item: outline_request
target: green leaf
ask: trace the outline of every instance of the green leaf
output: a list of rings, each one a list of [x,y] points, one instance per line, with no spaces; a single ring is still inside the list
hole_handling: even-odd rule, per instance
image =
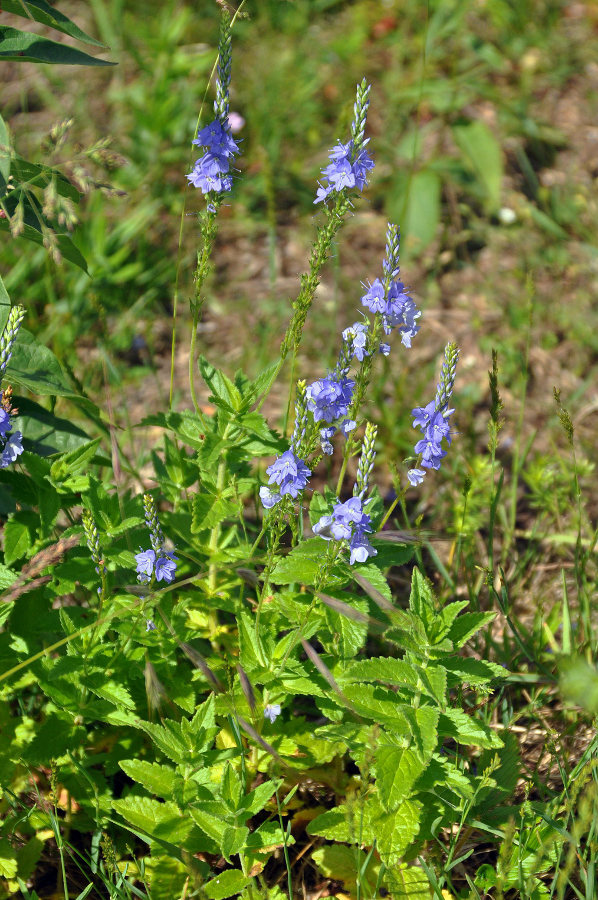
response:
[[[113,809],[127,821],[147,834],[146,840],[150,843],[153,838],[166,841],[180,847],[189,835],[192,825],[188,817],[182,813],[175,804],[169,801],[163,802],[147,797],[135,796],[130,796],[123,799],[113,801]]]
[[[94,458],[101,439],[97,438],[63,455],[51,464],[50,477],[53,482],[61,482],[70,477],[78,475],[88,468]]]
[[[273,584],[291,584],[296,582],[306,585],[313,585],[322,564],[324,549],[322,538],[315,537],[303,541],[293,548],[287,556],[280,559],[271,573],[270,580]]]
[[[28,763],[34,765],[48,765],[51,760],[59,758],[86,739],[86,731],[84,727],[73,726],[61,716],[51,713],[43,724],[36,728],[35,736],[31,742],[22,752],[23,759]]]
[[[440,205],[441,183],[439,175],[430,169],[425,169],[412,174],[406,174],[401,170],[395,178],[389,194],[388,211],[390,220],[401,222],[401,244],[408,255],[419,254],[434,240],[440,220]]]
[[[21,328],[14,346],[11,359],[8,365],[5,378],[9,382],[26,388],[34,393],[45,395],[80,398],[78,394],[74,392],[66,380],[59,363],[53,352],[42,344],[29,332],[25,329]]]
[[[243,798],[239,807],[239,811],[244,813],[247,817],[252,816],[259,812],[265,807],[272,797],[277,787],[282,783],[280,779],[276,781],[268,781],[258,786]]]
[[[346,891],[350,890],[353,897],[355,893],[358,872],[361,873],[360,879],[362,895],[369,898],[374,896],[380,869],[380,863],[373,854],[368,860],[366,853],[356,848],[341,844],[331,844],[321,847],[312,854],[312,858],[325,877],[343,882]]]
[[[119,765],[127,775],[135,781],[143,785],[147,791],[167,799],[172,796],[174,786],[175,772],[171,767],[142,760],[132,759],[130,760],[120,760]]]
[[[209,494],[202,493],[194,495],[192,502],[192,522],[191,529],[192,533],[198,533],[212,528],[228,518],[235,517],[239,511],[239,505],[238,501],[221,497],[219,498]]]
[[[473,612],[463,614],[456,619],[448,634],[449,639],[453,642],[455,648],[460,648],[478,631],[487,624],[493,621],[496,615],[496,612]]]
[[[229,863],[231,861],[230,857],[235,854],[240,853],[246,845],[247,838],[249,835],[249,828],[245,826],[237,826],[227,825],[224,830],[220,843],[222,854]]]
[[[79,203],[82,195],[72,183],[58,169],[43,165],[36,164],[24,159],[14,152],[11,158],[11,172],[16,183],[30,187],[36,187],[43,189],[51,184],[58,194],[71,200],[75,203]]]
[[[367,684],[350,684],[343,688],[343,692],[359,714],[370,721],[389,725],[397,735],[411,736],[411,728],[407,719],[401,709],[401,705],[397,703],[397,696],[395,692],[379,685]]]
[[[15,879],[17,872],[17,863],[16,852],[7,838],[2,838],[0,841],[0,877],[8,879]]]
[[[458,709],[447,709],[440,715],[439,724],[439,733],[453,738],[458,743],[486,748],[501,748],[503,744],[502,740],[486,724]]]
[[[99,47],[103,46],[100,42],[85,33],[65,15],[50,5],[44,0],[2,0],[2,11],[34,20],[51,27],[74,38]]]
[[[60,418],[34,401],[24,397],[14,397],[15,405],[20,412],[13,420],[13,430],[20,430],[27,442],[28,449],[39,456],[48,456],[60,452],[67,452],[88,442],[90,436],[69,419]]]
[[[23,519],[23,513],[18,513],[8,520],[4,527],[4,561],[6,566],[10,566],[15,561],[24,557],[29,549],[32,545],[31,522],[27,519]]]
[[[470,657],[456,657],[441,657],[442,666],[448,673],[451,686],[465,683],[474,684],[486,684],[493,680],[506,677],[507,671],[497,663],[485,660],[480,660]]]
[[[154,414],[146,417],[141,421],[140,426],[158,426],[172,431],[186,445],[198,450],[203,449],[205,437],[203,420],[193,411],[186,410],[180,413],[174,412]]]
[[[391,894],[393,900],[430,900],[431,894],[429,881],[423,870],[417,866],[409,866],[401,864],[385,871],[383,884]],[[446,892],[442,896],[449,896]]]
[[[224,900],[238,893],[251,883],[252,879],[246,876],[240,870],[226,870],[203,886],[202,890],[207,900]]]
[[[341,613],[326,607],[326,620],[333,637],[335,654],[344,659],[349,659],[355,656],[364,645],[367,639],[368,629],[367,622],[356,621]],[[368,604],[366,600],[353,596],[350,603],[351,607],[367,615],[368,611]],[[346,593],[337,592],[337,599],[347,601],[348,597]],[[334,592],[330,591],[330,595],[334,597]]]
[[[0,564],[0,592],[10,587],[16,581],[18,577],[17,573],[13,571],[4,564]]]
[[[119,708],[124,707],[130,710],[135,709],[135,704],[127,688],[119,682],[109,679],[102,681],[99,674],[94,673],[87,678],[81,678],[81,683],[86,685],[89,690],[97,696],[107,700]]]
[[[226,762],[222,779],[221,786],[222,798],[232,812],[236,812],[239,806],[243,792],[243,786],[239,776],[229,762]]]
[[[485,123],[480,120],[476,120],[464,125],[453,125],[452,131],[455,142],[463,154],[470,168],[474,173],[485,194],[485,204],[488,212],[493,212],[499,209],[503,172],[502,150],[496,137]]]
[[[116,64],[93,57],[86,53],[75,48],[32,34],[6,26],[0,26],[0,59],[58,64],[96,66],[111,66]]]
[[[242,406],[242,396],[235,384],[220,370],[210,364],[204,356],[199,356],[199,366],[200,372],[206,384],[211,392],[209,399],[215,403],[220,407],[232,412],[236,412],[240,410]]]
[[[382,745],[377,748],[376,755],[376,784],[382,804],[386,810],[393,810],[410,795],[414,784],[426,767],[427,763],[422,760],[414,749],[389,745]]]

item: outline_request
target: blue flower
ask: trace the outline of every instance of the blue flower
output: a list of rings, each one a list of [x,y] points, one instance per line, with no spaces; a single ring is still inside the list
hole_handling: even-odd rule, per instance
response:
[[[343,340],[350,346],[350,351],[357,359],[360,363],[368,355],[367,348],[368,322],[357,322],[345,329],[342,333]]]
[[[373,313],[385,313],[387,309],[387,305],[385,297],[385,289],[383,284],[379,278],[376,278],[373,284],[369,285],[367,292],[361,299],[362,304]]]
[[[367,174],[375,165],[364,146],[369,140],[364,140],[360,149],[354,154],[354,142],[351,138],[345,145],[340,140],[329,153],[330,164],[321,171],[325,184],[319,184],[315,204],[323,201],[334,191],[338,192],[346,188],[349,189],[356,188],[361,192],[367,184]]]
[[[312,412],[315,422],[324,421],[330,423],[346,415],[352,399],[352,394],[355,382],[347,377],[336,378],[332,375],[316,381],[309,386],[306,393],[307,403],[307,408]]]
[[[149,582],[153,574],[156,557],[156,552],[152,549],[145,551],[140,551],[135,557],[137,568],[138,581],[144,583]]]
[[[4,468],[16,461],[17,457],[23,452],[22,439],[22,433],[17,431],[13,433],[7,438],[0,460],[0,468]]]
[[[371,532],[371,520],[369,515],[364,512],[361,498],[354,496],[344,503],[336,503],[331,514],[324,515],[313,527],[313,532],[325,540],[348,541],[350,553],[350,564],[353,565],[355,561],[363,562],[370,556],[376,555],[377,551],[371,546],[365,532]]]
[[[264,717],[268,719],[272,724],[281,713],[281,708],[280,704],[267,704],[264,708]]]
[[[4,408],[0,407],[0,437],[4,438],[11,427],[11,419],[9,414]],[[0,403],[3,395],[0,391]]]
[[[200,131],[193,143],[206,148],[206,153],[197,160],[191,173],[186,176],[193,186],[197,187],[205,194],[212,192],[219,193],[232,190],[232,177],[229,173],[230,165],[230,159],[239,152],[239,148],[229,131],[217,118]]]
[[[280,488],[280,496],[288,494],[294,498],[306,487],[311,471],[306,465],[304,461],[295,455],[293,451],[289,449],[270,466],[265,470],[269,476],[269,484],[277,484]]]
[[[407,476],[409,481],[412,486],[416,486],[422,483],[425,475],[424,471],[418,468],[414,468],[407,472]]]
[[[155,573],[157,582],[164,581],[169,584],[173,582],[176,574],[177,558],[171,553],[170,553],[158,558],[155,565]]]
[[[146,622],[146,632],[150,632],[156,630],[156,626],[152,619],[147,619]]]
[[[263,506],[267,509],[273,508],[281,499],[281,494],[273,491],[267,486],[262,486],[259,490],[259,495]]]

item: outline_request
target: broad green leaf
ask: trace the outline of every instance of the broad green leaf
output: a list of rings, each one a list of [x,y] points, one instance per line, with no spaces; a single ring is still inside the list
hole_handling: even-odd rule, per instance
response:
[[[248,877],[238,870],[226,870],[203,886],[202,891],[208,900],[224,900],[235,895],[245,888],[253,880]]]
[[[246,613],[243,612],[237,615],[239,648],[239,658],[241,665],[246,672],[250,673],[257,668],[261,668],[264,664],[263,655],[256,632],[254,619]]]
[[[96,66],[111,66],[116,64],[93,57],[86,53],[70,46],[53,41],[43,37],[6,26],[0,26],[0,59],[58,64]]]
[[[456,709],[447,709],[440,715],[439,724],[439,734],[452,737],[458,743],[486,748],[501,748],[503,743],[496,733],[484,723],[472,715],[467,715],[464,711]]]
[[[147,797],[131,796],[122,799],[113,801],[113,809],[127,821],[147,834],[148,844],[154,838],[163,840],[178,846],[182,845],[192,829],[192,824],[187,816],[182,813],[175,804],[169,801],[163,802]]]
[[[474,173],[485,194],[485,204],[488,212],[495,212],[500,205],[500,200],[503,172],[502,150],[496,137],[485,123],[480,120],[476,120],[464,125],[454,125],[452,129],[454,140],[465,157],[470,168]]]
[[[44,0],[2,0],[2,11],[29,18],[53,28],[74,38],[99,47],[103,46],[100,42],[85,33],[65,15]]]
[[[389,868],[401,862],[409,846],[416,836],[419,830],[422,806],[417,800],[410,799],[405,801],[396,809],[391,812],[384,812],[372,819],[372,829],[377,841],[377,848],[381,859]]]
[[[119,765],[128,776],[138,783],[143,785],[148,792],[167,799],[172,796],[174,784],[175,772],[171,767],[143,760],[131,759],[129,760],[120,760]]]
[[[2,838],[0,841],[0,877],[8,879],[15,879],[17,872],[17,863],[16,852],[7,838]]]
[[[413,692],[423,692],[441,704],[444,703],[446,691],[446,674],[442,667],[431,665],[426,669],[422,667],[405,661],[392,658],[374,658],[365,660],[359,660],[349,666],[343,676],[343,680],[347,679],[353,682],[370,681],[377,681],[402,687]]]
[[[250,832],[248,827],[244,826],[239,826],[227,825],[224,829],[220,845],[223,857],[229,862],[232,855],[239,853],[243,850]]]
[[[48,456],[60,452],[67,452],[76,448],[89,441],[89,435],[68,419],[60,418],[31,399],[20,397],[15,397],[15,405],[20,413],[13,419],[13,430],[20,430],[27,442],[27,446],[29,450],[39,456]]]
[[[243,793],[243,786],[240,777],[230,763],[226,761],[221,783],[221,790],[222,798],[232,812],[236,812],[239,806]]]
[[[119,708],[124,707],[130,710],[135,709],[135,704],[127,688],[121,683],[112,679],[103,680],[98,674],[93,674],[86,678],[81,677],[81,682],[93,693],[103,699],[105,699]]]
[[[419,756],[414,749],[389,745],[379,745],[376,751],[376,784],[382,804],[386,810],[392,810],[405,800],[411,793],[414,783],[424,770],[427,764]]]
[[[53,482],[60,482],[72,476],[76,476],[89,467],[94,458],[100,443],[100,438],[91,441],[63,455],[51,464],[50,475]]]
[[[10,587],[18,578],[18,574],[3,564],[0,564],[0,592]]]
[[[17,513],[14,517],[10,518],[6,523],[3,530],[4,536],[4,561],[6,566],[10,566],[15,561],[20,559],[25,556],[32,545],[31,527],[31,523],[23,519],[21,513]]]
[[[4,195],[4,189],[8,180],[11,170],[10,139],[8,129],[2,116],[0,116],[0,185],[3,189],[1,194]]]
[[[390,220],[401,222],[401,244],[408,255],[419,254],[432,242],[437,232],[440,221],[440,203],[441,183],[439,175],[430,169],[425,169],[413,174],[407,174],[400,170],[393,182],[388,198],[388,211]]]
[[[367,622],[356,621],[341,613],[326,607],[326,620],[333,637],[333,652],[343,659],[350,659],[355,656],[364,645],[367,639],[368,629]],[[368,602],[362,598],[351,598],[351,607],[367,615],[368,611]],[[331,596],[335,594],[330,591]]]
[[[79,746],[81,742],[86,740],[86,729],[79,726],[74,726],[62,717],[54,713],[50,713],[42,725],[36,727],[35,738],[22,750],[22,757],[28,763],[34,765],[48,765],[51,760],[61,757],[74,747]]]
[[[397,701],[397,695],[391,690],[380,685],[368,684],[349,684],[343,688],[343,692],[358,713],[368,720],[383,724],[389,725],[396,734],[407,736],[411,735],[411,728]]]
[[[199,366],[200,372],[206,384],[211,392],[209,399],[225,409],[235,412],[239,411],[243,404],[241,394],[235,384],[220,370],[208,362],[205,357],[200,356],[199,361]]]
[[[432,896],[429,881],[424,871],[419,866],[408,866],[403,863],[387,870],[384,875],[384,885],[394,900],[429,900]],[[448,897],[446,891],[443,896]]]
[[[256,401],[260,396],[269,390],[278,373],[281,362],[277,360],[265,368],[252,383],[250,389],[247,393],[247,399],[252,403]]]
[[[216,525],[220,524],[224,519],[235,517],[239,511],[239,505],[238,501],[222,497],[218,498],[210,494],[203,493],[194,495],[192,502],[192,524],[191,529],[192,533],[198,533],[204,530],[212,529]]]
[[[495,679],[505,677],[508,673],[503,667],[496,663],[486,660],[479,660],[472,657],[464,657],[455,656],[451,657],[441,657],[442,667],[447,671],[450,684],[454,686],[465,683],[474,684],[486,684]]]
[[[260,785],[242,798],[239,809],[247,816],[252,816],[261,811],[267,804],[273,796],[276,789],[281,783],[280,779],[273,781],[267,781]]]
[[[367,855],[364,851],[342,844],[331,844],[321,847],[312,854],[312,858],[325,877],[343,882],[345,891],[350,890],[354,896],[357,882],[357,873],[361,873],[360,879],[362,895],[366,897],[374,896],[381,864],[374,855],[371,856],[366,867]]]
[[[473,612],[463,614],[456,619],[448,634],[449,638],[453,643],[456,648],[461,648],[473,635],[487,624],[493,621],[496,615],[496,612]]]
[[[67,397],[78,397],[66,380],[59,363],[52,351],[41,343],[29,332],[25,329],[21,328],[14,346],[11,359],[8,365],[5,378],[9,383],[19,385],[37,394]]]
[[[270,580],[273,584],[286,584],[299,583],[312,586],[321,567],[325,549],[322,539],[315,537],[303,541],[293,548],[287,556],[280,559],[271,573]]]
[[[151,426],[156,426],[170,430],[179,437],[184,444],[195,449],[203,449],[206,436],[203,431],[205,427],[199,416],[193,411],[186,410],[182,412],[157,413],[146,417],[140,422],[140,427]]]

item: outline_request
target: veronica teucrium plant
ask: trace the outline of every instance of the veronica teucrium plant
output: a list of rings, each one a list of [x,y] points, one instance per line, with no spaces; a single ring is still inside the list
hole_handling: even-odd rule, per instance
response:
[[[6,778],[24,778],[21,767],[43,766],[70,797],[68,828],[81,830],[96,854],[93,871],[123,879],[136,847],[134,896],[180,896],[263,898],[279,877],[277,858],[285,861],[291,900],[293,872],[289,848],[302,837],[283,820],[301,799],[289,785],[327,780],[306,831],[341,846],[360,861],[354,878],[369,878],[368,857],[376,869],[378,896],[428,896],[431,884],[423,867],[412,863],[440,833],[451,834],[475,813],[476,774],[462,746],[501,750],[497,731],[465,714],[453,687],[463,684],[458,651],[489,618],[488,613],[461,614],[465,600],[440,608],[425,577],[413,567],[409,597],[394,595],[387,571],[411,562],[413,546],[385,541],[388,516],[379,489],[378,429],[367,413],[379,357],[407,353],[420,331],[421,312],[400,277],[398,224],[388,222],[384,260],[354,292],[361,313],[339,330],[333,367],[295,373],[320,275],[344,223],[375,170],[366,126],[370,87],[364,79],[357,87],[350,133],[339,136],[314,192],[317,222],[312,250],[277,358],[253,379],[241,372],[230,375],[197,353],[197,332],[221,204],[234,201],[235,160],[240,150],[229,125],[233,19],[222,10],[213,116],[200,124],[193,141],[200,153],[186,179],[199,210],[200,239],[191,308],[190,409],[154,412],[145,422],[164,430],[163,444],[152,452],[153,476],[131,464],[115,473],[98,439],[83,437],[47,456],[21,452],[20,433],[12,431],[11,387],[3,387],[0,402],[1,480],[11,484],[1,577],[7,585],[22,585],[15,564],[27,562],[27,603],[14,604],[3,619],[15,638],[0,644],[8,665],[3,678],[12,710],[26,711],[26,728],[7,730]],[[404,491],[412,491],[429,469],[438,469],[450,443],[458,347],[448,342],[434,401],[413,410],[414,424],[423,433],[403,474]],[[285,365],[291,389],[281,433],[260,413],[265,397]],[[12,309],[0,340],[0,377],[5,375],[24,311]],[[474,690],[485,691],[498,666],[467,659]],[[35,812],[48,834],[53,834],[41,808]],[[325,871],[324,857],[315,850],[312,863]],[[125,471],[130,486],[116,492]]]

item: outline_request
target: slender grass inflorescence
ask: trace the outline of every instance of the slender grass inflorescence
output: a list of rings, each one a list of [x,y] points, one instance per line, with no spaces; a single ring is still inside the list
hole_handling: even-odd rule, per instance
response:
[[[438,470],[447,452],[441,445],[444,438],[449,446],[451,442],[450,417],[455,410],[447,407],[453,391],[457,364],[460,350],[455,343],[449,342],[445,349],[445,356],[434,400],[423,407],[412,409],[413,427],[419,427],[425,436],[417,442],[414,449],[419,458],[419,466],[410,469],[407,474],[410,484],[414,486],[421,483],[425,475],[425,470],[430,468]]]
[[[12,406],[12,388],[8,386],[0,392],[0,443],[2,450],[0,457],[0,469],[5,468],[16,461],[17,457],[23,452],[22,439],[22,433],[18,431],[11,433],[11,416],[17,412]],[[0,380],[2,379],[12,355],[12,350],[25,314],[25,309],[19,305],[10,309],[7,321],[0,338]]]
[[[150,533],[151,548],[145,551],[141,550],[135,557],[137,565],[137,574],[139,583],[147,583],[155,576],[156,581],[164,581],[169,584],[173,582],[176,572],[176,564],[177,558],[172,551],[164,550],[164,536],[159,521],[155,501],[151,495],[144,494],[143,501],[146,524]]]

